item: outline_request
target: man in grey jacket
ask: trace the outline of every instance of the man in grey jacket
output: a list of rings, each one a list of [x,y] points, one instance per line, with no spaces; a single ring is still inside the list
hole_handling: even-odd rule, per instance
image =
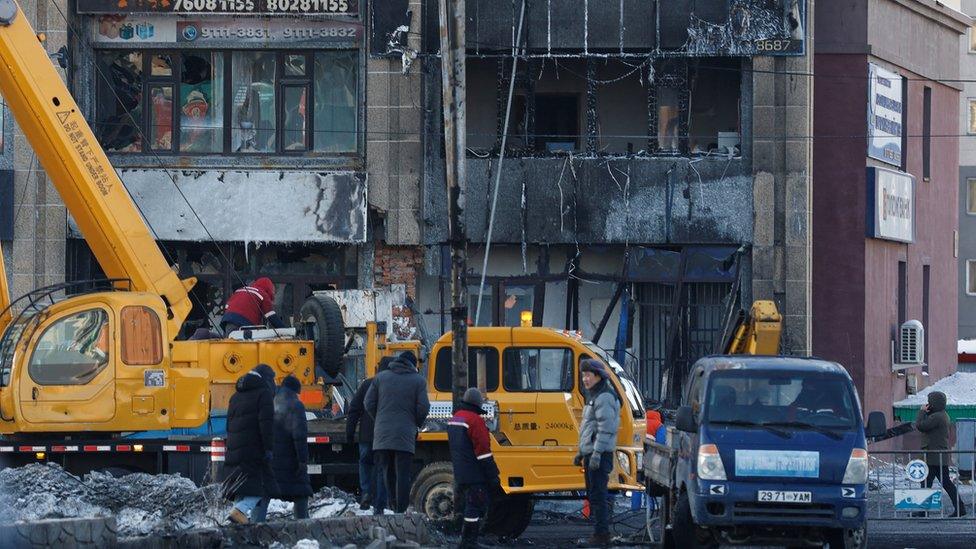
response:
[[[585,467],[588,493],[591,515],[594,521],[594,535],[583,543],[587,546],[606,546],[612,542],[609,527],[608,482],[613,467],[615,450],[620,421],[621,402],[615,389],[609,379],[609,374],[602,362],[592,359],[586,359],[581,363],[582,379],[587,397],[583,412],[579,443],[579,452],[574,461],[575,465]]]
[[[939,391],[933,391],[928,396],[928,403],[918,411],[914,425],[916,429],[922,433],[922,450],[942,451],[949,450],[950,420],[945,410],[947,402],[947,398],[945,394]],[[949,468],[951,461],[951,453],[934,453],[926,452],[925,460],[929,470],[925,483],[926,487],[931,487],[936,477],[953,503],[955,510],[953,516],[957,517],[966,516],[966,508],[958,493],[957,489],[950,477]]]
[[[416,446],[416,439],[418,431],[425,421],[430,409],[426,379],[416,369],[416,358],[412,352],[406,351],[398,356],[388,369],[376,375],[365,397],[365,410],[374,420],[373,442],[372,447],[377,466],[386,485],[386,493],[393,503],[392,507],[398,514],[407,510],[410,489],[412,481],[411,468]],[[395,487],[390,485],[390,479],[395,477]],[[390,468],[396,468],[392,476]]]

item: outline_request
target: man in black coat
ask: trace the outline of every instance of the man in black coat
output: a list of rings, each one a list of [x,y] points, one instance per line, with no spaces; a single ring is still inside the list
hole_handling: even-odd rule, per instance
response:
[[[366,511],[372,504],[377,510],[381,515],[387,503],[386,483],[380,480],[375,463],[372,445],[373,441],[374,422],[372,416],[365,412],[364,399],[375,378],[371,377],[366,379],[361,383],[350,403],[347,415],[346,430],[346,441],[351,442],[358,439],[359,449],[359,480],[361,493],[360,502],[360,508]],[[377,367],[377,374],[388,369],[394,358],[390,357],[383,357]],[[358,438],[356,436],[358,425]]]
[[[412,479],[412,463],[416,448],[416,440],[419,428],[423,425],[429,412],[430,405],[427,393],[427,383],[424,377],[417,372],[416,358],[412,352],[406,351],[398,356],[388,370],[377,374],[364,399],[365,411],[372,416],[375,422],[373,434],[373,450],[383,477],[387,482],[387,494],[394,497],[394,511],[402,514],[407,509]],[[395,477],[395,487],[388,482],[391,477]],[[390,473],[395,468],[395,475]]]
[[[285,377],[274,399],[274,446],[272,468],[278,488],[277,495],[280,499],[294,501],[294,516],[298,519],[308,518],[308,498],[313,494],[307,470],[308,461],[307,426],[306,410],[299,398],[302,383],[295,377],[291,375]]]
[[[227,418],[227,443],[225,464],[230,471],[225,482],[228,496],[235,498],[235,504],[230,513],[229,520],[241,524],[252,522],[264,522],[270,498],[276,494],[277,489],[271,467],[273,454],[274,406],[274,371],[267,364],[260,364],[237,380],[236,392],[230,399]]]

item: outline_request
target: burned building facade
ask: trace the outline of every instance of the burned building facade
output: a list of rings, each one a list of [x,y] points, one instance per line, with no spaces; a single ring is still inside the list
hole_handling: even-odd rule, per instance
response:
[[[469,317],[472,324],[514,326],[524,323],[580,331],[630,365],[646,398],[660,398],[670,365],[684,365],[718,349],[730,314],[755,299],[775,299],[786,319],[783,351],[801,354],[809,350],[808,233],[810,86],[806,78],[788,74],[808,70],[806,4],[792,1],[566,2],[560,0],[470,1],[466,2],[466,124],[467,144],[464,216],[469,244]],[[450,285],[447,256],[447,212],[438,65],[427,63],[423,199],[424,272],[418,283],[419,303],[429,327],[449,330]],[[426,51],[437,50],[437,2],[430,2],[426,12]]]
[[[411,48],[407,32],[391,43],[396,27],[413,28],[418,50],[421,8],[404,3],[392,28],[371,25],[366,1],[301,2],[181,2],[78,0],[70,13],[70,80],[75,96],[168,259],[186,276],[197,276],[194,311],[187,330],[215,323],[227,295],[244,282],[269,275],[277,285],[276,311],[295,320],[302,303],[312,291],[371,287],[375,280],[404,283],[403,273],[374,272],[374,268],[418,256],[419,233],[416,213],[420,171],[420,60],[412,67],[404,67],[402,53]],[[96,278],[100,272],[80,234],[69,223],[67,243],[67,278]]]

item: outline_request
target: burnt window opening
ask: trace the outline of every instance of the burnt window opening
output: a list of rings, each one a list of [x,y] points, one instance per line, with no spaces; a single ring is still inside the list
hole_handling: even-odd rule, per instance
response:
[[[95,53],[97,68],[96,80],[95,133],[107,152],[125,153],[198,154],[289,154],[354,155],[359,152],[360,114],[359,53],[355,50],[330,50],[286,52],[270,50],[212,51],[192,50],[169,52],[150,50],[102,50]]]
[[[512,66],[511,58],[487,58],[469,57],[466,71],[468,95],[466,118],[468,133],[467,140],[472,156],[481,157],[499,154],[505,133],[506,156],[514,157],[583,154],[601,156],[643,155],[682,156],[714,154],[739,156],[741,137],[741,58],[723,58],[643,60],[635,59],[520,59],[516,73],[508,124],[505,120]]]

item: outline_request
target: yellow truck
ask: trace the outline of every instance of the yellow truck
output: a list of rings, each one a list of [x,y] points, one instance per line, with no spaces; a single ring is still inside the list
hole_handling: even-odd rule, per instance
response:
[[[502,486],[507,495],[506,501],[494,507],[487,518],[486,531],[514,538],[528,526],[536,498],[586,490],[582,470],[571,462],[578,449],[578,435],[584,401],[579,368],[581,359],[592,358],[603,361],[611,373],[611,381],[622,401],[616,457],[609,487],[616,491],[643,490],[638,477],[642,470],[645,413],[641,397],[631,377],[609,354],[577,333],[540,327],[469,327],[469,386],[476,386],[478,357],[483,357],[487,415],[494,456],[499,468]],[[435,519],[446,519],[453,513],[453,477],[444,422],[451,416],[452,334],[447,332],[434,343],[428,357],[421,357],[420,367],[427,377],[432,413],[419,435],[414,467],[417,475],[410,494],[413,507]],[[310,435],[328,438],[330,451],[317,454],[312,460],[325,477],[339,477],[354,470],[357,456],[355,443],[345,440],[344,419],[310,421]],[[419,342],[387,343],[374,324],[367,326],[366,371],[371,374],[379,358],[404,350],[419,351]]]

